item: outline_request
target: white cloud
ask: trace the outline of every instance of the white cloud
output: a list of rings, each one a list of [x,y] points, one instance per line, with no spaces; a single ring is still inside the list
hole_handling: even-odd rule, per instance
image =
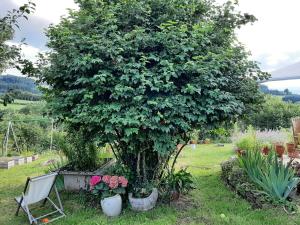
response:
[[[283,91],[284,89],[288,88],[291,92],[296,94],[300,94],[300,80],[289,80],[285,81],[275,81],[263,83],[266,85],[271,89],[275,89]]]
[[[60,19],[61,16],[66,15],[67,15],[67,8],[76,9],[78,9],[78,7],[74,2],[73,0],[33,0],[36,4],[36,9],[34,15],[41,18],[45,19],[55,24],[59,23]],[[21,5],[29,1],[27,0],[13,0],[14,3],[20,6]]]
[[[41,50],[35,47],[28,45],[22,45],[21,48],[21,53],[22,57],[31,61],[34,62],[38,59],[37,58],[38,53],[42,52]],[[5,70],[4,74],[21,75],[21,73],[16,69],[12,68]],[[18,43],[16,43],[9,41],[10,42],[5,42],[9,45],[18,45]]]
[[[300,38],[300,31],[299,27],[300,15],[299,11],[300,7],[300,0],[239,0],[239,11],[250,13],[256,16],[258,20],[252,25],[248,25],[237,31],[238,36],[240,41],[245,44],[246,48],[251,51],[254,59],[262,62],[262,64],[266,70],[270,71],[281,67],[284,65],[290,64],[300,59],[300,46],[299,42]],[[42,18],[56,24],[60,21],[60,17],[67,14],[67,8],[77,9],[78,7],[73,0],[33,0],[37,4],[34,16]],[[28,0],[11,0],[16,4],[20,5],[24,4]],[[218,3],[223,3],[227,0],[217,0]]]
[[[300,1],[296,0],[240,0],[240,8],[242,12],[248,12],[255,15],[258,20],[252,25],[248,25],[238,31],[238,35],[241,42],[245,44],[252,53],[254,58],[265,58],[266,60],[267,66],[272,67],[280,68],[282,63],[290,59],[290,56],[300,52],[300,47],[299,43],[300,37],[300,28],[298,30],[300,18],[299,10],[300,6]]]

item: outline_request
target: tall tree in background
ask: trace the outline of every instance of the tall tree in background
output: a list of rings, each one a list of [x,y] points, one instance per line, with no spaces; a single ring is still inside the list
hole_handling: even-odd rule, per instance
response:
[[[97,139],[103,143],[110,143],[118,161],[128,166],[139,183],[159,178],[172,158],[174,165],[180,151],[175,150],[178,143],[186,144],[189,140],[189,135],[192,130],[207,126],[213,126],[225,121],[229,121],[247,112],[256,104],[261,101],[262,97],[258,90],[257,80],[267,78],[267,74],[261,72],[256,63],[248,59],[248,54],[236,39],[235,30],[239,27],[255,20],[253,16],[237,12],[235,4],[228,2],[220,6],[209,0],[77,0],[80,6],[79,12],[73,12],[58,25],[50,27],[47,33],[49,40],[48,47],[53,50],[49,55],[49,61],[39,75],[40,81],[48,84],[47,97],[53,112],[58,118],[67,123],[75,130],[83,129],[87,139]]]
[[[30,1],[26,4],[25,4],[18,9],[14,9],[10,11],[7,12],[7,15],[2,18],[0,18],[0,74],[6,69],[11,66],[18,67],[18,65],[21,61],[20,53],[21,49],[21,47],[17,45],[11,45],[7,44],[7,41],[12,40],[14,36],[15,29],[20,27],[19,26],[18,24],[20,19],[25,18],[27,21],[28,17],[27,16],[35,10],[35,3],[34,3]]]

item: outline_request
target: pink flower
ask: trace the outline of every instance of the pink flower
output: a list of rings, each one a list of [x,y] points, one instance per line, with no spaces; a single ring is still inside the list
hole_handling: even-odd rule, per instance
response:
[[[128,181],[124,176],[120,176],[118,179],[120,184],[121,184],[122,187],[127,187],[128,183]]]
[[[101,180],[101,177],[99,176],[92,176],[90,180],[90,186],[93,187],[98,184]]]
[[[105,174],[102,178],[102,181],[108,185],[109,185],[111,177],[112,176],[106,175]]]
[[[119,183],[118,176],[112,176],[109,183],[109,187],[112,189],[116,189],[118,187]]]

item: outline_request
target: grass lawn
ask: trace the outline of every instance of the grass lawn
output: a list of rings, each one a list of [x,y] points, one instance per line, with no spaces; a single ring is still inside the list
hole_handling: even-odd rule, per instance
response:
[[[15,102],[11,104],[9,104],[6,106],[4,106],[2,100],[0,100],[0,110],[10,109],[11,110],[19,110],[26,106],[30,104],[39,104],[39,101],[33,101],[21,100],[17,99],[13,101]]]
[[[151,224],[155,225],[182,224],[198,225],[203,224],[225,224],[248,225],[260,224],[263,225],[281,225],[300,224],[300,215],[290,216],[284,213],[282,208],[256,210],[252,210],[248,203],[227,189],[219,178],[220,172],[220,162],[227,159],[233,154],[231,145],[225,145],[225,147],[216,147],[213,145],[199,145],[196,150],[192,150],[187,146],[179,160],[178,166],[188,166],[190,171],[194,176],[197,189],[192,192],[190,197],[188,197],[189,201],[185,201],[183,205],[174,207],[158,205],[154,210],[143,213],[137,213],[133,212],[129,209],[125,209],[119,218],[111,219],[106,218],[102,213],[100,209],[85,207],[81,204],[82,200],[78,194],[63,193],[61,194],[67,217],[52,224],[71,225],[100,225],[105,224],[134,225]],[[47,169],[40,164],[53,156],[48,154],[43,156],[37,161],[27,165],[17,166],[9,170],[0,170],[0,225],[19,225],[27,223],[27,219],[22,211],[18,217],[14,216],[16,206],[13,197],[21,194],[27,177],[41,175]],[[225,218],[220,217],[221,214],[226,214]]]

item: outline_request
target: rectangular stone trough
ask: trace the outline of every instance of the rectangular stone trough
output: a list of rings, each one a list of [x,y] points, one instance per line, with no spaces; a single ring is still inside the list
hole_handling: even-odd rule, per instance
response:
[[[66,191],[79,192],[77,191],[83,190],[87,190],[89,183],[91,177],[95,175],[103,175],[103,171],[107,168],[115,163],[115,160],[113,159],[109,159],[108,162],[107,162],[96,171],[92,172],[82,172],[78,171],[78,172],[73,171],[69,171],[63,170],[59,171],[59,174],[63,176],[64,183],[64,187]]]
[[[3,169],[9,169],[13,167],[14,167],[15,163],[15,161],[11,158],[0,158],[0,168]]]

